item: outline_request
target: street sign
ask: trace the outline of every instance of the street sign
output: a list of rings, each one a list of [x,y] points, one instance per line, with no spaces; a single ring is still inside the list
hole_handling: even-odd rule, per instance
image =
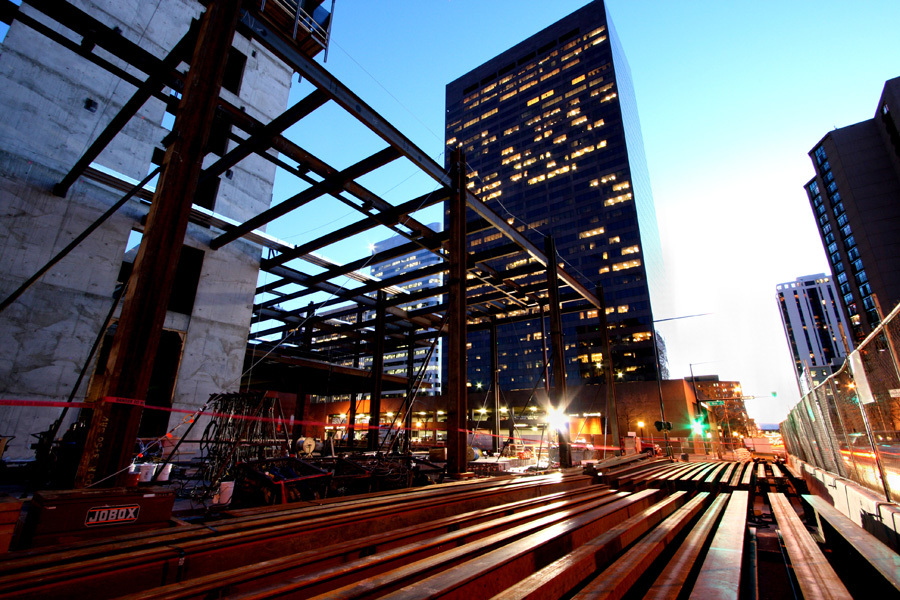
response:
[[[724,401],[719,400],[721,401],[708,401],[706,402],[707,406],[721,406],[725,404]]]

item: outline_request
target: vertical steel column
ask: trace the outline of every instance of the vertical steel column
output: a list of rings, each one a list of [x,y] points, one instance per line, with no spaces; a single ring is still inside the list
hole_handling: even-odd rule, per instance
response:
[[[547,284],[550,313],[551,344],[553,355],[553,367],[555,396],[551,402],[552,407],[559,413],[566,414],[568,403],[566,383],[565,355],[564,351],[558,285],[558,260],[554,238],[548,235],[545,239],[545,253],[547,257]],[[559,459],[561,468],[568,468],[572,466],[571,452],[569,444],[568,421],[566,416],[565,426],[558,431],[559,445]]]
[[[500,401],[499,378],[499,356],[496,317],[491,316],[490,320],[491,372],[492,410],[493,410],[492,433],[492,451],[496,453],[501,450],[500,437]]]
[[[208,3],[202,19],[197,41],[186,78],[184,92],[173,129],[173,139],[164,157],[162,172],[147,219],[147,223],[125,299],[105,371],[101,376],[98,395],[91,399],[95,406],[76,480],[76,487],[87,487],[109,476],[112,483],[123,484],[127,465],[131,462],[139,425],[170,296],[174,285],[175,274],[215,112],[229,50],[232,43],[241,5],[241,0],[221,0]],[[131,403],[109,402],[105,398],[122,398]]]
[[[350,397],[348,416],[348,426],[347,428],[348,442],[352,448],[355,444],[355,429],[356,411],[358,399],[358,392],[351,392]],[[355,354],[353,360],[353,365],[356,369],[360,366],[361,338],[357,337],[355,344]],[[360,324],[364,317],[363,310],[358,310],[356,317],[356,323]]]
[[[540,314],[542,342],[543,374],[545,390],[549,398],[550,395],[550,385],[549,360],[546,324],[545,320],[546,314],[546,309],[542,303],[540,306]]]
[[[379,290],[377,295],[376,318],[374,336],[372,367],[373,384],[370,402],[370,411],[369,427],[367,439],[369,452],[377,450],[380,444],[380,425],[381,403],[385,340],[385,328],[386,296],[384,291]]]
[[[401,425],[403,429],[403,444],[400,449],[401,452],[407,454],[411,451],[410,442],[412,419],[412,411],[413,399],[416,389],[416,377],[415,362],[414,358],[415,354],[415,331],[411,330],[408,334],[407,369],[407,380],[408,380],[406,393],[407,403],[404,412],[404,407],[401,403],[401,414],[403,418]],[[427,376],[427,370],[428,366],[427,361],[423,366],[424,371],[423,377]],[[430,353],[425,356],[430,360]]]
[[[603,289],[601,285],[597,285],[595,294],[599,301],[601,306],[598,310],[598,315],[604,347],[605,362],[607,367],[605,379],[607,384],[608,411],[607,420],[608,424],[607,429],[616,447],[620,448],[616,397],[615,392],[614,371],[611,352],[606,314],[606,306]],[[619,452],[617,449],[616,453],[618,456]]]
[[[466,288],[466,170],[465,157],[461,149],[455,148],[451,160],[451,191],[449,211],[449,257],[448,330],[449,334],[448,347],[447,429],[447,471],[450,476],[457,476],[467,471],[467,396],[466,341],[467,337]]]
[[[304,350],[312,356],[313,330],[311,320],[315,313],[314,305],[311,301],[306,308],[306,315],[303,322],[303,327],[301,340],[301,344]]]

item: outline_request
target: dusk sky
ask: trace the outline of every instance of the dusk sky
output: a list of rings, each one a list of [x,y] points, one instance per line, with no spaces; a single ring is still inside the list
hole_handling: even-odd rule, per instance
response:
[[[778,423],[800,398],[774,295],[776,284],[829,270],[802,185],[814,175],[807,153],[829,130],[873,117],[884,81],[900,75],[900,47],[895,27],[900,20],[900,3],[895,1],[831,2],[608,0],[607,5],[629,62],[635,87],[667,273],[668,295],[653,299],[654,318],[665,319],[703,313],[713,314],[657,324],[666,342],[672,378],[714,374],[743,383],[749,412],[760,423]],[[477,0],[337,0],[327,68],[434,159],[443,165],[444,85],[587,3],[583,1]],[[293,132],[297,140],[340,167],[353,163],[347,156],[349,136],[319,130],[312,123]],[[410,167],[397,169],[394,177],[366,182],[395,203],[434,187]],[[316,230],[311,220],[301,226],[276,223],[268,231],[295,242]],[[322,252],[342,261],[337,247]]]
[[[668,293],[652,302],[657,320],[707,313],[711,315],[664,322],[657,325],[667,344],[671,377],[713,374],[743,383],[749,413],[761,423],[778,423],[800,398],[775,299],[775,285],[803,276],[829,271],[803,187],[814,174],[807,152],[830,130],[873,117],[884,81],[900,75],[900,3],[895,0],[838,1],[712,0],[608,0],[607,6],[627,56],[635,88],[666,267]],[[583,0],[337,0],[327,68],[441,165],[443,161],[444,85],[587,3]],[[294,141],[341,169],[383,148],[385,144],[329,106],[325,106],[289,132]],[[357,219],[355,212],[332,201],[269,225],[268,232],[296,244]],[[361,182],[395,204],[436,187],[408,163],[400,162]],[[321,253],[341,263],[367,255],[366,244],[381,239],[374,234],[369,239],[323,249]],[[291,177],[279,176],[274,201],[297,193]],[[442,220],[439,211],[420,216],[424,224]],[[295,86],[292,101],[309,91],[308,83]]]

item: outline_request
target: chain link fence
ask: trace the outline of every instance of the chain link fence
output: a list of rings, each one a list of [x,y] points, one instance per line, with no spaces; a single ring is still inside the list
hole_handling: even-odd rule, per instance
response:
[[[893,501],[900,501],[900,368],[897,351],[900,346],[900,304],[850,356],[840,368],[823,383],[804,396],[780,426],[787,450],[790,454],[832,473],[854,481]]]

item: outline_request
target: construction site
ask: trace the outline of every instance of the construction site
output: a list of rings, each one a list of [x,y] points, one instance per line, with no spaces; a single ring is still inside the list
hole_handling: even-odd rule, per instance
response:
[[[604,291],[569,271],[551,235],[540,244],[474,192],[464,148],[448,148],[446,165],[438,164],[325,67],[335,0],[167,0],[158,5],[102,0],[0,0],[0,21],[9,25],[0,60],[0,209],[0,323],[9,342],[0,351],[0,458],[0,551],[0,596],[14,598],[209,598],[213,597],[390,598],[818,598],[900,593],[899,516],[883,471],[873,487],[832,482],[842,474],[790,447],[768,446],[747,415],[739,382],[664,378],[655,333],[645,379],[617,384],[613,334],[628,322],[609,320]],[[325,113],[356,122],[363,140],[347,140],[340,166],[314,155],[288,129]],[[498,338],[506,328],[526,321],[541,329],[527,341],[538,360],[528,385],[503,389]],[[433,181],[433,191],[397,202],[366,189],[367,176],[402,163]],[[337,208],[355,210],[354,221],[289,243],[265,232],[276,221]],[[567,385],[567,365],[580,364],[581,340],[566,339],[562,322],[575,315],[598,346],[588,353],[592,382]],[[490,339],[489,380],[473,382],[466,367],[474,333]],[[334,245],[359,247],[358,257],[339,261],[328,258]],[[499,242],[482,250],[467,241],[475,233]],[[291,186],[288,197],[273,199],[276,179]],[[369,246],[366,234],[391,241]]]

